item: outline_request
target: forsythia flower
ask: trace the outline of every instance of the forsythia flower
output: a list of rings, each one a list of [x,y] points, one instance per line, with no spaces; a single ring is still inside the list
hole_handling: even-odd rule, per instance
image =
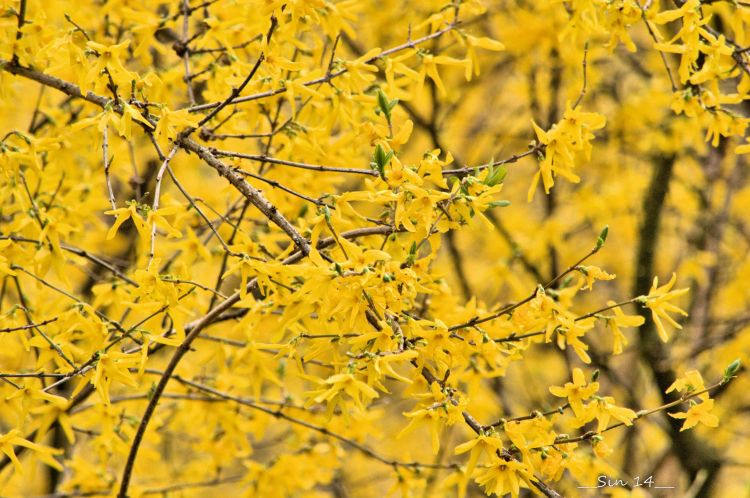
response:
[[[116,380],[131,387],[137,387],[138,383],[131,377],[127,368],[136,366],[140,363],[139,356],[116,352],[100,353],[96,366],[94,374],[91,379],[91,383],[96,389],[103,401],[108,405],[110,404],[109,392],[112,381]]]
[[[13,276],[17,274],[11,267],[8,263],[8,259],[0,253],[0,273],[3,273],[7,275]],[[0,251],[3,251],[8,248],[12,245],[12,241],[7,239],[5,240],[0,240]]]
[[[331,376],[323,382],[324,387],[319,390],[309,392],[308,394],[313,402],[317,403],[328,402],[330,407],[337,405],[336,399],[340,405],[341,394],[344,393],[354,400],[356,404],[360,409],[364,410],[363,399],[366,403],[380,395],[375,390],[364,382],[357,379],[352,373],[342,373]]]
[[[497,450],[502,450],[503,446],[502,442],[497,436],[481,434],[469,441],[456,446],[454,452],[456,455],[471,451],[466,470],[467,474],[471,474],[475,467],[482,453],[484,453],[492,457]]]
[[[13,448],[15,446],[19,446],[27,448],[35,452],[40,460],[59,471],[63,470],[62,466],[58,461],[53,458],[53,455],[58,455],[64,452],[61,450],[37,444],[20,437],[21,432],[17,429],[13,429],[5,434],[0,436],[0,451],[8,457],[14,465],[18,473],[23,473],[23,469],[20,462],[17,457]]]
[[[658,331],[660,337],[663,342],[667,342],[669,338],[665,328],[661,320],[663,318],[680,331],[683,327],[671,317],[668,312],[678,313],[684,316],[688,316],[686,312],[669,301],[686,294],[690,290],[687,288],[678,289],[673,291],[671,290],[676,280],[676,274],[673,274],[669,282],[661,287],[658,286],[658,277],[654,278],[652,286],[647,296],[640,296],[637,300],[651,310],[652,316]]]
[[[118,208],[113,210],[105,211],[105,214],[113,215],[117,216],[115,222],[107,233],[106,238],[108,240],[114,238],[120,226],[129,219],[131,219],[138,233],[143,237],[147,237],[146,223],[137,211],[137,202],[130,202],[126,208]]]
[[[701,374],[696,370],[689,370],[681,377],[675,380],[675,382],[666,390],[666,394],[676,390],[686,395],[695,392],[704,391],[706,388]],[[709,395],[707,391],[699,395],[700,398],[705,400],[709,399]]]
[[[545,150],[544,155],[539,164],[539,169],[535,174],[528,192],[528,201],[532,200],[540,178],[542,179],[545,193],[549,194],[554,182],[554,177],[558,175],[562,176],[573,183],[578,183],[581,179],[573,172],[576,152],[583,152],[588,159],[591,151],[591,140],[595,137],[591,130],[603,128],[606,122],[605,117],[597,113],[585,112],[571,106],[568,101],[563,118],[560,122],[554,124],[550,130],[546,131],[541,128],[532,119],[532,124],[540,144],[544,145]]]
[[[719,425],[719,421],[718,417],[710,412],[714,406],[714,399],[707,399],[699,403],[691,402],[691,406],[686,413],[679,412],[677,413],[669,413],[670,416],[677,419],[685,419],[682,428],[679,430],[683,431],[695,427],[699,422],[709,427],[716,427]]]
[[[35,400],[47,401],[55,406],[62,409],[66,408],[68,404],[68,400],[60,396],[50,394],[41,389],[24,388],[16,390],[16,392],[5,398],[9,400],[21,397],[24,404],[28,405],[28,401]]]
[[[517,498],[519,495],[521,482],[525,483],[526,487],[535,491],[535,489],[531,481],[532,477],[532,473],[527,465],[517,461],[495,457],[493,461],[487,469],[479,473],[475,479],[477,483],[484,488],[487,494],[493,493],[500,496],[510,493],[513,498]]]
[[[642,316],[634,315],[625,315],[623,311],[618,307],[613,308],[614,316],[610,316],[606,317],[606,321],[607,325],[612,331],[614,339],[613,344],[613,354],[616,355],[621,354],[624,346],[628,344],[628,342],[624,334],[621,332],[620,327],[639,327],[646,321]],[[607,306],[615,306],[615,301],[608,301]]]
[[[582,288],[584,290],[592,290],[594,282],[598,280],[610,280],[614,279],[617,275],[609,274],[598,267],[594,266],[579,266],[577,269],[584,275],[586,283]]]
[[[633,424],[632,420],[637,417],[636,413],[630,409],[616,406],[614,398],[608,396],[606,397],[596,397],[588,406],[589,412],[591,417],[597,419],[598,423],[596,431],[601,432],[606,429],[609,425],[610,418],[614,418],[628,426]]]
[[[131,40],[127,40],[117,45],[104,45],[90,40],[87,44],[87,48],[95,52],[97,56],[94,62],[90,64],[90,68],[85,81],[95,81],[100,73],[106,69],[111,75],[114,80],[119,83],[132,80],[135,75],[126,69],[123,64],[123,59],[128,59],[127,50]]]
[[[573,368],[573,382],[566,383],[563,387],[553,386],[549,388],[550,393],[558,397],[567,398],[570,405],[578,419],[584,419],[586,415],[585,408],[582,401],[587,399],[594,395],[599,390],[599,382],[594,382],[587,384],[583,371],[578,368]]]
[[[417,428],[418,424],[429,423],[433,453],[437,454],[440,446],[440,437],[439,433],[443,425],[452,425],[463,419],[462,411],[466,404],[466,399],[461,399],[457,400],[449,398],[442,392],[437,382],[430,385],[430,394],[426,393],[420,396],[425,400],[418,407],[410,412],[405,412],[403,415],[411,419],[409,423],[396,437],[400,438]]]
[[[422,56],[422,66],[420,72],[420,81],[424,81],[425,75],[430,77],[442,96],[447,95],[447,91],[440,77],[437,67],[439,65],[443,65],[464,66],[465,72],[470,78],[471,74],[471,61],[468,59],[461,60],[442,55],[435,56],[430,54],[426,54]],[[419,88],[416,93],[419,93]]]
[[[505,44],[487,37],[477,37],[470,35],[461,35],[454,31],[455,38],[462,44],[466,46],[467,50],[467,57],[469,62],[466,66],[465,73],[465,77],[467,81],[471,79],[472,75],[472,69],[474,75],[479,76],[480,74],[479,60],[476,52],[476,48],[480,48],[493,51],[501,51],[505,50]]]

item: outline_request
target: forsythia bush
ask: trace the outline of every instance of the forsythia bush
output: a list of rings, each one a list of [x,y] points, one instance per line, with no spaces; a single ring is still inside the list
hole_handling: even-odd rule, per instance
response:
[[[363,0],[0,0],[0,451],[0,493],[4,496],[175,496],[331,497],[534,496],[739,496],[748,491],[750,399],[742,365],[750,353],[750,192],[747,132],[750,92],[750,3],[718,0],[425,1]]]

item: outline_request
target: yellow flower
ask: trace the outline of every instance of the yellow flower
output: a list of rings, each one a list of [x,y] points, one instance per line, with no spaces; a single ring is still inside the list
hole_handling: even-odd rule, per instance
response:
[[[513,498],[517,498],[519,495],[521,482],[525,483],[526,487],[533,490],[535,489],[531,481],[532,474],[528,466],[520,462],[512,460],[506,460],[501,458],[495,457],[494,461],[485,471],[478,474],[475,480],[481,486],[482,486],[487,494],[494,494],[501,496],[510,493]]]
[[[421,408],[403,414],[411,419],[408,425],[397,435],[397,439],[409,433],[416,428],[418,424],[425,422],[429,424],[431,439],[432,453],[437,454],[440,444],[441,415],[434,409],[430,409]]]
[[[378,67],[372,64],[373,60],[381,54],[381,49],[376,47],[372,49],[353,61],[347,61],[342,64],[347,70],[347,79],[351,81],[354,86],[358,88],[366,88],[376,79],[373,73],[377,73]]]
[[[614,279],[617,275],[609,274],[598,267],[594,266],[579,266],[578,269],[585,277],[586,285],[581,288],[584,290],[592,290],[594,282],[598,280],[610,280]]]
[[[607,457],[613,453],[613,449],[602,439],[594,439],[592,442],[592,448],[594,453],[597,457],[602,459]]]
[[[577,418],[582,419],[586,416],[585,408],[582,401],[591,397],[599,390],[599,382],[594,382],[587,384],[583,371],[578,368],[573,368],[573,382],[566,383],[563,387],[553,386],[549,388],[550,393],[558,397],[567,398],[569,403]]]
[[[21,397],[24,404],[28,404],[29,401],[34,400],[39,400],[46,401],[61,409],[65,409],[68,404],[68,400],[63,397],[51,394],[40,389],[34,389],[25,387],[16,391],[12,394],[6,397],[6,400],[9,400]]]
[[[127,40],[119,44],[113,45],[106,45],[91,41],[87,42],[87,47],[98,55],[95,62],[91,64],[86,79],[88,81],[96,81],[102,71],[106,69],[118,85],[122,85],[134,79],[135,75],[126,69],[123,64],[123,60],[128,59],[128,47],[131,40]]]
[[[14,270],[12,270],[7,258],[0,253],[0,272],[8,275],[13,276],[17,274]],[[7,239],[3,240],[0,240],[0,251],[5,252],[6,254],[10,253],[5,251],[12,245],[12,241]]]
[[[563,350],[569,345],[583,362],[587,364],[591,363],[591,359],[587,352],[589,346],[579,339],[584,336],[586,332],[592,329],[596,320],[592,316],[586,319],[579,321],[567,321],[567,325],[557,329],[557,336],[556,336],[558,347]]]
[[[680,8],[661,12],[654,16],[654,22],[658,24],[663,24],[674,21],[681,18],[684,18],[689,15],[697,15],[700,8],[700,4],[699,0],[687,0]]]
[[[480,76],[480,70],[478,58],[476,52],[476,48],[480,48],[493,51],[501,51],[505,50],[505,45],[497,40],[494,40],[488,37],[477,37],[470,35],[466,35],[464,40],[458,33],[454,32],[461,43],[465,43],[467,50],[467,57],[470,62],[466,66],[466,71],[465,76],[468,82],[471,78],[473,68],[473,75]]]
[[[91,379],[91,383],[95,388],[105,404],[110,405],[109,391],[112,381],[116,380],[131,387],[138,387],[138,383],[131,376],[128,371],[128,367],[134,367],[140,363],[139,356],[116,352],[110,352],[99,355],[94,374]]]
[[[455,495],[458,498],[464,498],[466,495],[466,490],[468,483],[469,476],[470,474],[461,470],[456,470],[443,480],[439,488],[448,490],[454,487],[456,488]]]
[[[163,227],[166,231],[169,237],[179,237],[182,235],[180,231],[175,228],[167,221],[166,216],[173,215],[185,211],[184,207],[176,205],[153,210],[149,210],[146,223],[150,226],[156,224]]]
[[[281,48],[277,43],[270,44],[268,38],[264,36],[261,40],[261,49],[265,59],[265,64],[275,71],[282,69],[289,71],[298,71],[305,68],[305,65],[299,62],[295,62],[281,55]]]
[[[502,441],[495,435],[487,435],[482,434],[469,441],[456,446],[454,453],[456,455],[471,451],[466,470],[467,474],[471,474],[475,467],[480,457],[483,452],[492,457],[497,450],[502,450],[503,446]]]
[[[555,155],[558,147],[557,134],[554,127],[548,132],[539,127],[532,119],[532,123],[538,142],[546,146],[546,154],[539,164],[539,170],[535,175],[528,193],[528,197],[529,203],[533,198],[534,194],[540,178],[542,179],[545,193],[548,193],[554,184],[552,165],[552,159]],[[568,155],[562,154],[571,164],[573,158]]]
[[[687,288],[678,289],[673,291],[671,290],[676,280],[676,274],[673,274],[669,282],[661,287],[658,286],[658,277],[654,278],[653,283],[648,295],[639,297],[638,301],[642,303],[651,310],[653,319],[660,337],[663,342],[668,342],[668,336],[665,328],[661,320],[662,317],[677,329],[681,330],[682,326],[675,321],[667,312],[679,313],[684,316],[688,316],[686,312],[669,301],[686,294],[690,290]]]
[[[621,332],[620,327],[639,327],[646,321],[642,316],[634,315],[625,315],[623,311],[618,307],[613,308],[614,316],[610,316],[606,317],[607,326],[612,330],[614,338],[613,347],[613,354],[617,355],[622,353],[624,346],[628,344],[628,342],[624,334]],[[615,305],[614,301],[608,301],[606,305],[611,306]]]
[[[403,415],[411,419],[408,425],[397,435],[397,439],[413,431],[421,424],[425,423],[429,425],[433,453],[437,454],[440,446],[440,431],[444,425],[452,425],[463,420],[463,411],[467,403],[465,399],[448,398],[445,393],[441,391],[440,385],[436,382],[430,385],[430,393],[419,395],[425,400],[418,407],[410,412],[403,413]]]
[[[13,448],[15,446],[19,446],[27,448],[35,452],[40,460],[59,471],[63,470],[62,465],[52,457],[63,453],[63,450],[52,448],[37,444],[20,437],[21,432],[17,429],[13,429],[5,434],[0,436],[0,451],[8,457],[14,465],[19,474],[23,474],[23,469],[17,457]]]
[[[341,238],[339,242],[345,251],[348,257],[345,263],[350,266],[356,271],[360,271],[369,267],[379,261],[387,261],[391,259],[391,255],[389,253],[375,249],[363,249],[358,245],[353,243],[346,239]]]
[[[581,180],[573,171],[575,164],[575,152],[583,152],[588,159],[591,151],[591,140],[596,137],[591,131],[605,127],[606,120],[601,114],[581,111],[577,108],[573,108],[568,101],[562,120],[554,125],[546,132],[532,120],[532,124],[539,143],[545,146],[544,156],[539,163],[539,168],[532,181],[528,194],[528,201],[532,200],[540,178],[542,179],[544,189],[547,195],[554,184],[554,176],[560,175],[573,183],[577,183]]]
[[[357,379],[353,374],[347,373],[342,373],[331,376],[322,383],[327,386],[319,390],[308,393],[310,396],[315,395],[312,399],[315,403],[330,402],[339,397],[344,393],[354,400],[356,404],[360,409],[364,410],[363,400],[368,403],[371,399],[379,397],[379,394],[370,386],[364,382]]]
[[[558,124],[561,131],[569,140],[574,150],[583,150],[588,154],[590,151],[590,141],[595,137],[591,131],[603,128],[607,122],[603,115],[593,112],[582,112],[579,107],[573,107],[569,101],[566,104],[566,109],[563,116],[563,120]]]
[[[160,117],[155,129],[154,133],[156,137],[161,138],[166,137],[173,140],[181,130],[185,128],[197,128],[200,120],[185,109],[174,111],[169,110],[166,106],[159,109]]]
[[[105,214],[116,215],[116,221],[107,233],[106,238],[108,240],[114,238],[120,226],[130,218],[140,236],[145,237],[147,236],[146,223],[137,211],[137,202],[130,202],[128,207],[105,211]]]
[[[681,431],[689,429],[696,426],[699,422],[709,427],[716,427],[719,425],[719,421],[718,417],[710,412],[714,406],[714,399],[706,399],[699,403],[693,403],[686,413],[679,412],[677,413],[669,413],[670,416],[677,419],[685,419]]]
[[[122,114],[118,122],[116,117],[112,120],[117,122],[117,130],[119,135],[129,140],[131,139],[132,131],[132,121],[134,120],[140,122],[148,128],[153,130],[153,125],[147,120],[132,106],[123,101],[120,104],[123,110]]]
[[[468,58],[462,60],[451,57],[441,55],[435,56],[430,54],[422,55],[422,64],[420,72],[420,84],[416,93],[419,94],[424,80],[424,75],[429,76],[442,96],[447,96],[447,91],[440,77],[437,67],[439,65],[443,65],[464,66],[469,76],[471,75],[471,62]]]
[[[609,426],[609,420],[613,417],[628,426],[632,425],[632,420],[636,418],[636,413],[630,409],[616,406],[614,398],[610,397],[597,397],[588,407],[590,411],[589,415],[597,419],[598,423],[597,432],[601,432]]]
[[[697,370],[689,370],[681,377],[675,380],[675,381],[666,391],[667,394],[675,390],[685,394],[689,394],[693,392],[704,391],[705,389],[705,385],[701,375]],[[706,392],[699,395],[700,399],[708,400],[710,395]]]

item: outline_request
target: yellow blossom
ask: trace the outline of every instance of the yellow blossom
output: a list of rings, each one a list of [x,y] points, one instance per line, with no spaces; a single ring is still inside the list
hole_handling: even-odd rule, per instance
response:
[[[467,465],[466,473],[471,475],[476,465],[483,452],[492,459],[496,451],[504,449],[502,442],[496,435],[490,435],[480,434],[475,438],[459,445],[455,447],[454,453],[458,455],[470,451],[470,456]]]
[[[0,436],[0,450],[12,461],[18,473],[23,473],[23,468],[14,451],[14,446],[20,446],[32,450],[37,457],[43,462],[59,471],[63,471],[63,467],[58,461],[53,458],[54,455],[60,455],[64,451],[35,443],[34,443],[20,436],[21,432],[17,429],[13,429],[8,432]]]
[[[533,476],[528,466],[518,461],[495,457],[489,467],[483,470],[478,472],[475,479],[478,484],[483,487],[487,494],[491,493],[501,496],[510,493],[512,498],[518,498],[522,482],[525,487],[532,490],[536,490],[532,483]]]
[[[662,318],[678,330],[682,330],[682,326],[671,317],[667,312],[677,313],[687,317],[686,312],[669,301],[680,297],[688,293],[689,289],[685,288],[675,290],[671,290],[676,281],[676,274],[673,274],[669,282],[660,287],[658,284],[658,277],[654,278],[653,283],[648,295],[639,297],[637,301],[644,304],[651,312],[660,337],[663,342],[667,342],[669,337],[662,322]]]
[[[581,266],[577,269],[584,275],[586,283],[581,289],[587,290],[585,289],[592,290],[594,282],[598,280],[613,280],[616,276],[608,273],[600,268],[595,266]]]
[[[624,346],[628,344],[628,342],[625,336],[620,329],[620,327],[640,327],[645,321],[644,317],[637,315],[625,315],[619,306],[613,308],[614,316],[610,316],[606,317],[606,321],[607,325],[612,331],[614,339],[613,344],[613,354],[617,355],[622,353]],[[608,301],[607,306],[615,306],[615,301]]]
[[[719,424],[719,420],[717,416],[712,413],[710,413],[714,406],[714,399],[706,399],[699,403],[691,403],[691,405],[687,412],[669,413],[670,416],[677,419],[685,419],[682,428],[679,430],[683,431],[695,427],[699,422],[709,427],[717,427]]]
[[[614,397],[607,396],[603,397],[595,397],[593,401],[588,404],[589,416],[598,420],[597,432],[602,432],[608,427],[610,419],[614,418],[628,426],[632,425],[636,415],[634,411],[627,408],[616,406]]]
[[[574,368],[572,378],[573,382],[566,383],[563,387],[553,386],[549,388],[550,393],[558,397],[567,398],[570,405],[578,419],[582,419],[586,416],[583,401],[593,396],[599,389],[599,383],[595,382],[587,383],[583,371],[578,368]]]

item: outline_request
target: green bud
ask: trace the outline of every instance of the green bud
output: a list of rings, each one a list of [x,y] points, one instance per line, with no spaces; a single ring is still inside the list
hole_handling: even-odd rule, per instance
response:
[[[499,201],[493,201],[489,203],[489,207],[491,208],[498,207],[506,207],[512,204],[511,203],[511,202],[507,200],[501,200]]]
[[[597,238],[596,248],[597,250],[601,248],[604,244],[606,240],[608,233],[608,225],[605,225],[605,226],[600,233],[598,239]]]
[[[385,180],[385,168],[390,162],[394,155],[393,151],[386,152],[384,148],[379,144],[377,144],[370,164],[372,168],[378,171],[380,175],[381,179]]]
[[[724,377],[723,375],[722,383],[726,383],[730,381],[735,375],[741,367],[741,361],[738,359],[736,359],[727,366],[724,372]]]
[[[507,168],[503,166],[498,167],[490,166],[489,168],[489,172],[483,183],[491,187],[496,185],[502,182],[507,174]]]
[[[398,103],[398,99],[389,100],[386,94],[381,90],[383,89],[378,88],[377,93],[377,104],[378,106],[375,112],[379,115],[381,114],[385,116],[386,119],[389,124],[391,123],[392,115],[392,110]]]

